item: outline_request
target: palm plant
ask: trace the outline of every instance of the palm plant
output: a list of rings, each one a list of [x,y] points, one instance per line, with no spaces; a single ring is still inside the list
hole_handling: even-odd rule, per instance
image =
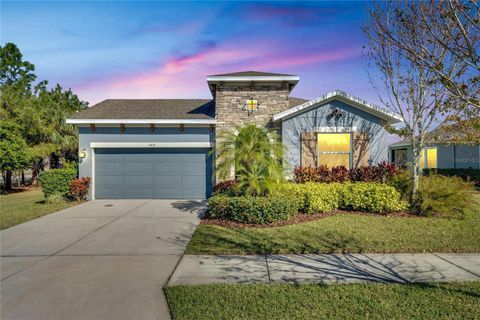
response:
[[[217,137],[216,160],[216,169],[218,177],[223,180],[234,177],[239,182],[239,186],[242,192],[247,195],[264,195],[270,192],[283,178],[283,172],[282,159],[284,152],[284,147],[276,133],[252,124],[248,124],[243,126],[238,126],[233,130],[222,131]]]

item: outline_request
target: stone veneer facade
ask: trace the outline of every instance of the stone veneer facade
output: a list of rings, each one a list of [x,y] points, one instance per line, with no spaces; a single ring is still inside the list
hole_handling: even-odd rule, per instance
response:
[[[229,83],[216,86],[215,95],[216,121],[217,119],[216,129],[217,133],[223,130],[233,128],[237,125],[241,125],[247,123],[254,123],[258,125],[273,128],[275,127],[272,121],[272,116],[289,108],[288,94],[289,95],[288,85],[284,83],[278,82],[269,84],[249,84],[251,85]],[[251,98],[256,99],[259,104],[258,110],[249,115],[244,108],[246,101]]]
[[[288,96],[290,91],[287,83],[277,82],[265,83],[258,84],[252,83],[248,85],[232,83],[220,84],[216,86],[214,98],[215,98],[215,112],[217,122],[215,130],[217,134],[225,130],[230,130],[234,128],[238,125],[242,125],[248,123],[254,123],[258,125],[273,129],[274,128],[280,130],[281,123],[273,123],[273,115],[289,109],[289,103]],[[248,99],[256,99],[259,105],[257,110],[249,115],[244,107]],[[234,173],[232,167],[232,173],[225,179],[233,179]],[[218,182],[222,180],[217,174],[216,181]]]

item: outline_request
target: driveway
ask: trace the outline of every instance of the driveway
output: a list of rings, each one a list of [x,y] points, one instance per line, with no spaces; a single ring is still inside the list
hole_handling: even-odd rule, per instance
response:
[[[0,232],[1,250],[1,307],[0,319],[136,319],[168,319],[170,315],[162,289],[176,266],[205,208],[202,201],[146,200],[95,200],[63,210]]]

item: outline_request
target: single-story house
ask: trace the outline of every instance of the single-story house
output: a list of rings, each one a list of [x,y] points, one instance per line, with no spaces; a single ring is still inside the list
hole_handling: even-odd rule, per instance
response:
[[[260,126],[278,130],[287,151],[286,159],[290,167],[325,164],[329,166],[342,165],[353,167],[387,161],[387,133],[383,125],[401,122],[399,116],[346,93],[342,91],[334,91],[311,100],[289,97],[290,93],[299,81],[299,77],[295,75],[249,71],[208,76],[206,80],[213,99],[111,99],[103,101],[67,119],[67,123],[78,125],[79,132],[79,175],[92,177],[90,198],[164,198],[168,199],[207,198],[211,192],[215,177],[214,151],[217,131],[233,129],[237,125],[252,122]]]
[[[480,144],[463,144],[443,142],[438,142],[434,143],[428,143],[426,147],[422,150],[420,157],[420,168],[459,169],[472,168],[476,169],[480,168]],[[413,162],[413,153],[411,144],[407,142],[398,142],[393,144],[389,145],[388,150],[389,162],[401,167]]]

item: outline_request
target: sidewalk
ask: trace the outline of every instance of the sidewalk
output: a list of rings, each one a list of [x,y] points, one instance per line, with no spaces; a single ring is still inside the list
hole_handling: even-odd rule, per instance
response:
[[[256,255],[234,256],[184,255],[169,281],[167,286],[227,283],[321,283],[327,284],[342,283],[377,282],[391,282],[400,283],[446,281],[466,281],[475,280],[480,281],[480,254],[452,254],[448,253],[428,254],[324,254],[314,255],[310,254],[288,255]]]

